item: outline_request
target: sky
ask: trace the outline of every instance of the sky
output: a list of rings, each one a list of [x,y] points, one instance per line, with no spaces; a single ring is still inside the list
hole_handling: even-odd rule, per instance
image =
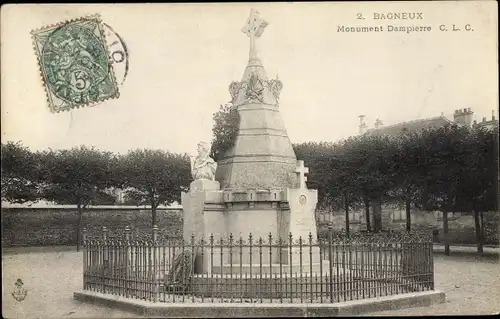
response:
[[[358,134],[359,115],[365,115],[368,126],[372,127],[377,117],[386,125],[411,120],[444,115],[451,119],[455,109],[472,108],[475,119],[491,118],[492,110],[498,110],[497,3],[492,1],[436,2],[420,2],[416,3],[327,3],[149,4],[91,5],[2,5],[1,18],[1,122],[2,142],[19,141],[35,150],[69,148],[82,144],[121,153],[137,148],[156,148],[177,152],[195,153],[197,141],[211,141],[212,114],[231,98],[228,89],[230,82],[241,80],[248,59],[249,39],[241,30],[253,6],[269,24],[258,41],[259,55],[270,79],[278,75],[284,86],[280,99],[280,112],[292,143],[311,141],[334,141]],[[49,111],[39,66],[29,31],[67,20],[97,13],[122,37],[129,50],[129,74],[120,89],[120,97],[94,106],[56,114]],[[431,25],[431,32],[399,33],[394,32],[360,33],[337,32],[338,26],[377,25]],[[384,21],[372,19],[373,13],[422,12],[423,20]],[[440,24],[463,26],[469,23],[475,31],[447,32],[438,31]],[[357,13],[362,13],[366,20],[356,20]]]

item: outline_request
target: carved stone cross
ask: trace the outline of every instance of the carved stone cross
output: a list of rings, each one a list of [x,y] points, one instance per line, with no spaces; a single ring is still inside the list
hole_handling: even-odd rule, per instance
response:
[[[304,175],[309,173],[309,169],[308,168],[304,166],[304,161],[302,160],[298,160],[297,163],[296,171],[294,171],[298,174],[299,184],[299,188],[304,189],[302,188],[306,188],[306,185],[307,177]]]
[[[252,8],[250,15],[245,25],[241,30],[244,33],[250,38],[250,54],[249,52],[250,61],[258,59],[257,56],[257,50],[256,48],[255,39],[261,36],[265,28],[269,23],[261,18],[259,12]]]

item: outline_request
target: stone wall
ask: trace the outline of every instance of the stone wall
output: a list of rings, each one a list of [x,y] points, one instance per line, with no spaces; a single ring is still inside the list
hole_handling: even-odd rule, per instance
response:
[[[45,208],[2,208],[2,247],[76,245],[77,207],[65,206],[53,206]],[[133,207],[103,207],[95,206],[84,211],[82,218],[82,225],[94,232],[104,226],[108,227],[111,231],[129,226],[140,232],[151,232],[151,210],[147,208]],[[176,209],[158,208],[157,213],[157,223],[162,237],[181,237],[183,224],[182,209]]]

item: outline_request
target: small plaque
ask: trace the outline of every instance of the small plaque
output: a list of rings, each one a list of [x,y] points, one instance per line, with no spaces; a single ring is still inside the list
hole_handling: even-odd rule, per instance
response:
[[[307,201],[307,197],[305,195],[301,195],[299,198],[299,202],[301,205],[305,205]]]

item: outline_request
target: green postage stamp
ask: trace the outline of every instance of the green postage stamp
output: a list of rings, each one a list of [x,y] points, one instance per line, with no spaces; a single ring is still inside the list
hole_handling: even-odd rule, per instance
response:
[[[31,32],[46,92],[50,110],[54,112],[64,111],[86,106],[92,106],[105,100],[119,97],[119,92],[108,50],[102,24],[99,15],[94,16],[72,20],[40,29]]]

